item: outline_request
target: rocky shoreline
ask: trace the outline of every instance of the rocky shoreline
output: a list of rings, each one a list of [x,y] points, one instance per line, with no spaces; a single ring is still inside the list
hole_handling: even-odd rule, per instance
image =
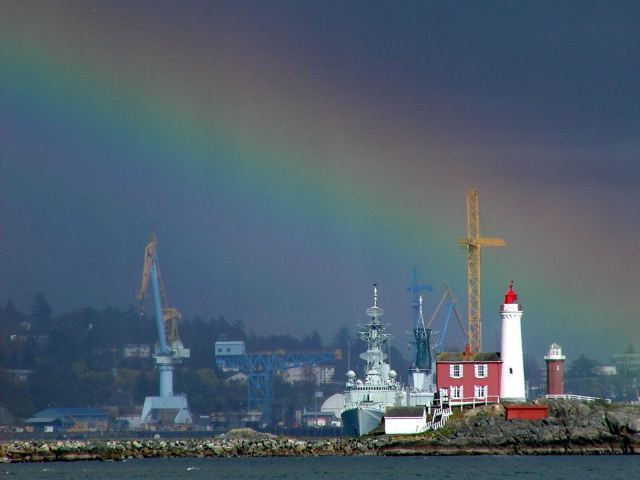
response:
[[[453,416],[444,429],[419,435],[393,436],[377,435],[360,438],[336,438],[310,441],[276,436],[246,429],[231,431],[227,435],[209,439],[166,440],[162,439],[115,441],[19,441],[0,444],[0,462],[10,463],[18,462],[83,461],[89,460],[116,461],[138,458],[197,457],[266,457],[375,455],[396,456],[419,455],[507,455],[517,454],[540,455],[577,454],[640,454],[640,407],[609,406],[562,401],[549,402],[550,416],[543,421],[505,420],[501,407],[493,406],[460,412]]]

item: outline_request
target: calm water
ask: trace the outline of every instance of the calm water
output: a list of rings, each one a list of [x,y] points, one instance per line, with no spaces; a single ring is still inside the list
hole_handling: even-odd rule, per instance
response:
[[[158,480],[207,479],[242,480],[258,479],[319,480],[345,479],[352,480],[409,480],[414,478],[487,480],[505,478],[557,480],[578,479],[583,480],[616,479],[633,480],[640,479],[640,456],[593,456],[583,457],[555,456],[543,457],[484,456],[480,457],[418,457],[396,458],[374,457],[284,458],[180,459],[155,459],[131,460],[124,462],[87,462],[39,464],[0,465],[0,479],[95,480],[120,480],[149,479]]]

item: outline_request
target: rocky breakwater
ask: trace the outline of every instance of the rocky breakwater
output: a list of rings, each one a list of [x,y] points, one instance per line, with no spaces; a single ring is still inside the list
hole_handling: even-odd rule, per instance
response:
[[[539,421],[517,420],[505,420],[503,406],[495,405],[456,413],[442,430],[426,433],[419,436],[408,436],[394,437],[378,450],[378,454],[389,455],[426,455],[504,454],[640,454],[640,407],[557,400],[540,402],[549,406],[549,417]]]
[[[360,439],[336,438],[312,441],[302,440],[259,433],[249,429],[230,431],[227,435],[209,439],[164,440],[160,439],[117,441],[24,441],[0,444],[0,462],[33,462],[95,460],[121,460],[137,458],[197,457],[260,457],[376,455],[378,450],[388,441],[387,437]]]
[[[26,462],[100,460],[121,460],[137,458],[194,457],[286,457],[294,456],[415,455],[530,454],[640,454],[640,407],[592,404],[569,401],[549,401],[549,418],[540,421],[506,420],[502,406],[498,405],[456,412],[443,429],[418,435],[388,436],[381,434],[359,438],[339,438],[316,440],[303,440],[258,433],[249,429],[234,430],[223,436],[208,439],[87,441],[64,440],[58,441],[22,441],[0,444],[0,462]]]

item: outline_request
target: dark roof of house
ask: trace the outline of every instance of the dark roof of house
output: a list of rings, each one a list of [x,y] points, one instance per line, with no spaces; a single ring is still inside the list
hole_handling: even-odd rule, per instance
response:
[[[54,423],[61,424],[62,422],[60,418],[48,417],[35,417],[25,420],[25,423],[32,424],[47,424]]]
[[[422,417],[424,413],[424,409],[423,405],[418,407],[395,407],[387,408],[385,413],[385,417],[407,417],[405,418],[414,417]]]
[[[437,356],[436,360],[440,362],[492,362],[501,361],[500,352],[481,352],[474,354],[467,355],[463,352],[439,352]]]
[[[59,418],[71,416],[76,417],[107,417],[107,413],[102,410],[95,408],[86,408],[82,407],[80,408],[51,408],[40,411],[35,414],[33,418]]]

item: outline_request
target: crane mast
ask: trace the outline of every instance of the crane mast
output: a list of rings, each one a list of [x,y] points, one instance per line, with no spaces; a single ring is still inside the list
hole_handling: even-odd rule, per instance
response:
[[[189,349],[184,348],[178,336],[177,322],[182,316],[177,309],[168,306],[167,297],[159,266],[156,250],[158,242],[155,235],[151,235],[149,243],[145,248],[144,261],[141,286],[138,292],[137,297],[142,307],[150,285],[158,339],[158,343],[155,349],[154,357],[159,374],[159,397],[146,397],[141,419],[142,423],[161,423],[170,411],[169,416],[174,416],[173,423],[178,424],[192,423],[191,417],[188,411],[186,395],[175,395],[173,391],[173,373],[176,365],[181,363],[182,359],[190,357]]]
[[[479,209],[478,194],[477,189],[470,189],[466,191],[467,215],[467,229],[466,238],[459,240],[459,244],[467,249],[468,328],[468,342],[472,353],[482,352],[481,309],[481,248],[486,247],[506,247],[505,240],[498,238],[480,237]]]

